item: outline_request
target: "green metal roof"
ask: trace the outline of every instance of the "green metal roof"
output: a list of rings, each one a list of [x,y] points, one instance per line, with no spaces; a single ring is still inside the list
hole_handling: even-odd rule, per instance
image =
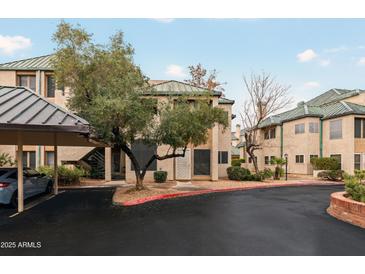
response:
[[[0,64],[0,70],[53,70],[52,64],[51,60],[54,55],[52,54],[50,55],[41,56],[27,59],[25,59],[16,61]]]
[[[234,156],[239,156],[240,155],[240,151],[239,148],[235,147],[232,146],[231,149],[231,155]]]
[[[225,98],[219,98],[219,99],[218,103],[221,104],[232,104],[232,106],[235,102],[236,101]]]
[[[214,96],[221,96],[221,92],[215,91],[211,91],[207,89],[191,85],[187,83],[180,82],[175,80],[171,80],[167,81],[161,81],[160,83],[154,84],[151,85],[152,89],[152,91],[148,93],[145,94],[150,95],[185,95],[194,94],[196,95],[211,94]]]
[[[295,108],[277,115],[274,115],[266,119],[260,124],[259,128],[282,124],[282,123],[306,117],[317,117],[323,120],[351,114],[365,115],[365,106],[353,103],[342,101],[337,101],[335,100],[330,103],[326,103],[319,106],[309,105],[305,103],[300,104]]]
[[[242,142],[238,143],[236,147],[239,148],[244,147],[245,146],[245,142],[241,141]]]
[[[231,140],[240,140],[235,136],[235,132],[231,132]]]

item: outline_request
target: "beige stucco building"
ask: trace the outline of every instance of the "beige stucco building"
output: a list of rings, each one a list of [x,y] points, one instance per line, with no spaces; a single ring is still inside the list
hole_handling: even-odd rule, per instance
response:
[[[270,117],[264,120],[260,125],[258,131],[258,143],[261,144],[261,149],[255,151],[257,158],[259,169],[269,168],[273,168],[269,161],[274,157],[284,157],[286,154],[288,158],[288,172],[295,174],[312,174],[313,170],[309,160],[313,157],[335,157],[340,161],[342,169],[351,174],[357,169],[365,169],[365,90],[358,90],[332,89],[306,102],[301,102],[293,109]],[[241,157],[248,159],[244,165],[249,168],[253,168],[252,160],[247,157],[244,148],[244,130],[238,128],[234,134],[240,138],[240,149]]]
[[[222,98],[220,92],[214,92],[211,101],[212,105],[220,107],[227,112],[229,122],[228,129],[224,130],[217,124],[209,133],[208,142],[198,147],[189,147],[184,158],[169,159],[155,162],[145,176],[146,180],[153,180],[153,170],[163,170],[168,172],[168,180],[195,180],[199,179],[218,180],[218,178],[226,177],[226,168],[230,165],[231,147],[230,132],[233,100]],[[51,62],[52,54],[23,60],[0,64],[0,86],[24,86],[43,96],[49,101],[65,108],[70,94],[69,89],[56,89]],[[116,179],[124,179],[131,182],[135,180],[135,175],[130,161],[123,152],[110,148],[70,147],[58,147],[58,164],[78,164],[86,166],[91,169],[94,177],[103,177],[107,180]],[[153,96],[161,101],[191,92],[195,94],[201,92],[207,93],[207,90],[199,88],[177,81],[150,81],[153,88]],[[53,147],[41,146],[24,146],[24,163],[30,167],[36,167],[44,165],[52,165],[54,158]],[[162,155],[168,148],[167,146],[147,147],[141,144],[137,144],[131,147],[136,150],[140,162],[146,161],[148,154],[157,152]],[[0,145],[0,152],[6,152],[15,158],[16,150],[15,146]]]

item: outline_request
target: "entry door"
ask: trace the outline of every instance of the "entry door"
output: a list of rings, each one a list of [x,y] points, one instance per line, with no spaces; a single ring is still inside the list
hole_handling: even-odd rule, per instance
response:
[[[195,149],[194,152],[194,175],[210,175],[210,155],[211,151],[208,149]]]
[[[175,160],[175,169],[176,173],[175,174],[176,180],[191,180],[191,151],[188,147],[185,152],[185,156],[183,157],[176,157]],[[177,153],[182,153],[182,149],[179,149],[178,148]]]

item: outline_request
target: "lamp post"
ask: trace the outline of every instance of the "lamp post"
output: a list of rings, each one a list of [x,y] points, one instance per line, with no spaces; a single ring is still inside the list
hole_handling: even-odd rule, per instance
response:
[[[288,178],[288,154],[286,153],[284,154],[285,160],[285,179],[287,182]]]

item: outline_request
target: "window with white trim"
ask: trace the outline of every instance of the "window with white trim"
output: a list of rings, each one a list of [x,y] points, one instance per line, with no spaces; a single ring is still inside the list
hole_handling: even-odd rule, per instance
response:
[[[304,163],[304,155],[296,155],[295,158],[296,163]]]

